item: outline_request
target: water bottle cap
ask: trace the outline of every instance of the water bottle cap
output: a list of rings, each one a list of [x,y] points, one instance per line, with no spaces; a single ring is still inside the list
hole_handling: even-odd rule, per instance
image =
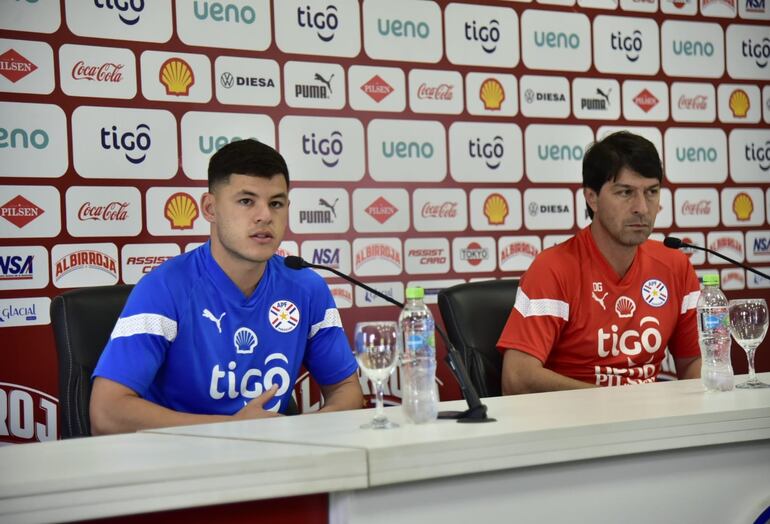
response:
[[[720,282],[720,278],[718,274],[709,273],[702,276],[703,286],[719,286]]]
[[[422,299],[424,296],[424,289],[421,287],[408,287],[406,290],[406,299]]]

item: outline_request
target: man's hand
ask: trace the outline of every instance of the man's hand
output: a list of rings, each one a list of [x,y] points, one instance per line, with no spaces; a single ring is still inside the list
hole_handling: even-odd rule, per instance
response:
[[[264,409],[264,405],[270,401],[275,395],[278,389],[278,385],[274,384],[271,388],[265,391],[260,395],[249,402],[233,416],[234,419],[241,420],[261,418],[276,417],[280,415],[278,414]]]

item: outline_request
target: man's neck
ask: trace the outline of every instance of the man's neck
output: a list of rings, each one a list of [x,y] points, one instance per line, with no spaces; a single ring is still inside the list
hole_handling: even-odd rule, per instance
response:
[[[212,242],[211,249],[212,256],[223,271],[239,289],[245,297],[249,297],[255,290],[265,271],[266,262],[258,263],[236,258],[221,246]]]
[[[621,280],[628,271],[632,264],[637,252],[638,246],[625,246],[615,241],[595,220],[590,227],[590,232],[599,251],[608,263],[614,270]]]

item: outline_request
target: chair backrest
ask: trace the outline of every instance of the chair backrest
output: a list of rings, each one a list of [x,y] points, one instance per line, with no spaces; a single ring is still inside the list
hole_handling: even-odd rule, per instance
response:
[[[481,397],[501,396],[502,355],[496,350],[496,344],[513,306],[519,280],[505,279],[473,282],[460,284],[441,290],[438,295],[438,305],[449,339],[460,353],[472,383]]]
[[[54,298],[51,304],[51,319],[53,327],[58,358],[59,382],[59,410],[61,418],[61,437],[66,438],[90,436],[89,404],[91,391],[91,376],[133,286],[129,285],[115,285],[81,288],[68,291]]]

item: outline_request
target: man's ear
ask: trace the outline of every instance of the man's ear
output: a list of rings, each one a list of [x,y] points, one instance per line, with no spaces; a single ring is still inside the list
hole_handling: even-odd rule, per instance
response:
[[[584,198],[588,207],[592,210],[595,215],[598,205],[598,194],[592,189],[584,186],[583,191]]]
[[[202,212],[204,219],[210,223],[215,223],[215,218],[216,204],[214,195],[209,192],[205,192],[201,198],[201,206]]]

